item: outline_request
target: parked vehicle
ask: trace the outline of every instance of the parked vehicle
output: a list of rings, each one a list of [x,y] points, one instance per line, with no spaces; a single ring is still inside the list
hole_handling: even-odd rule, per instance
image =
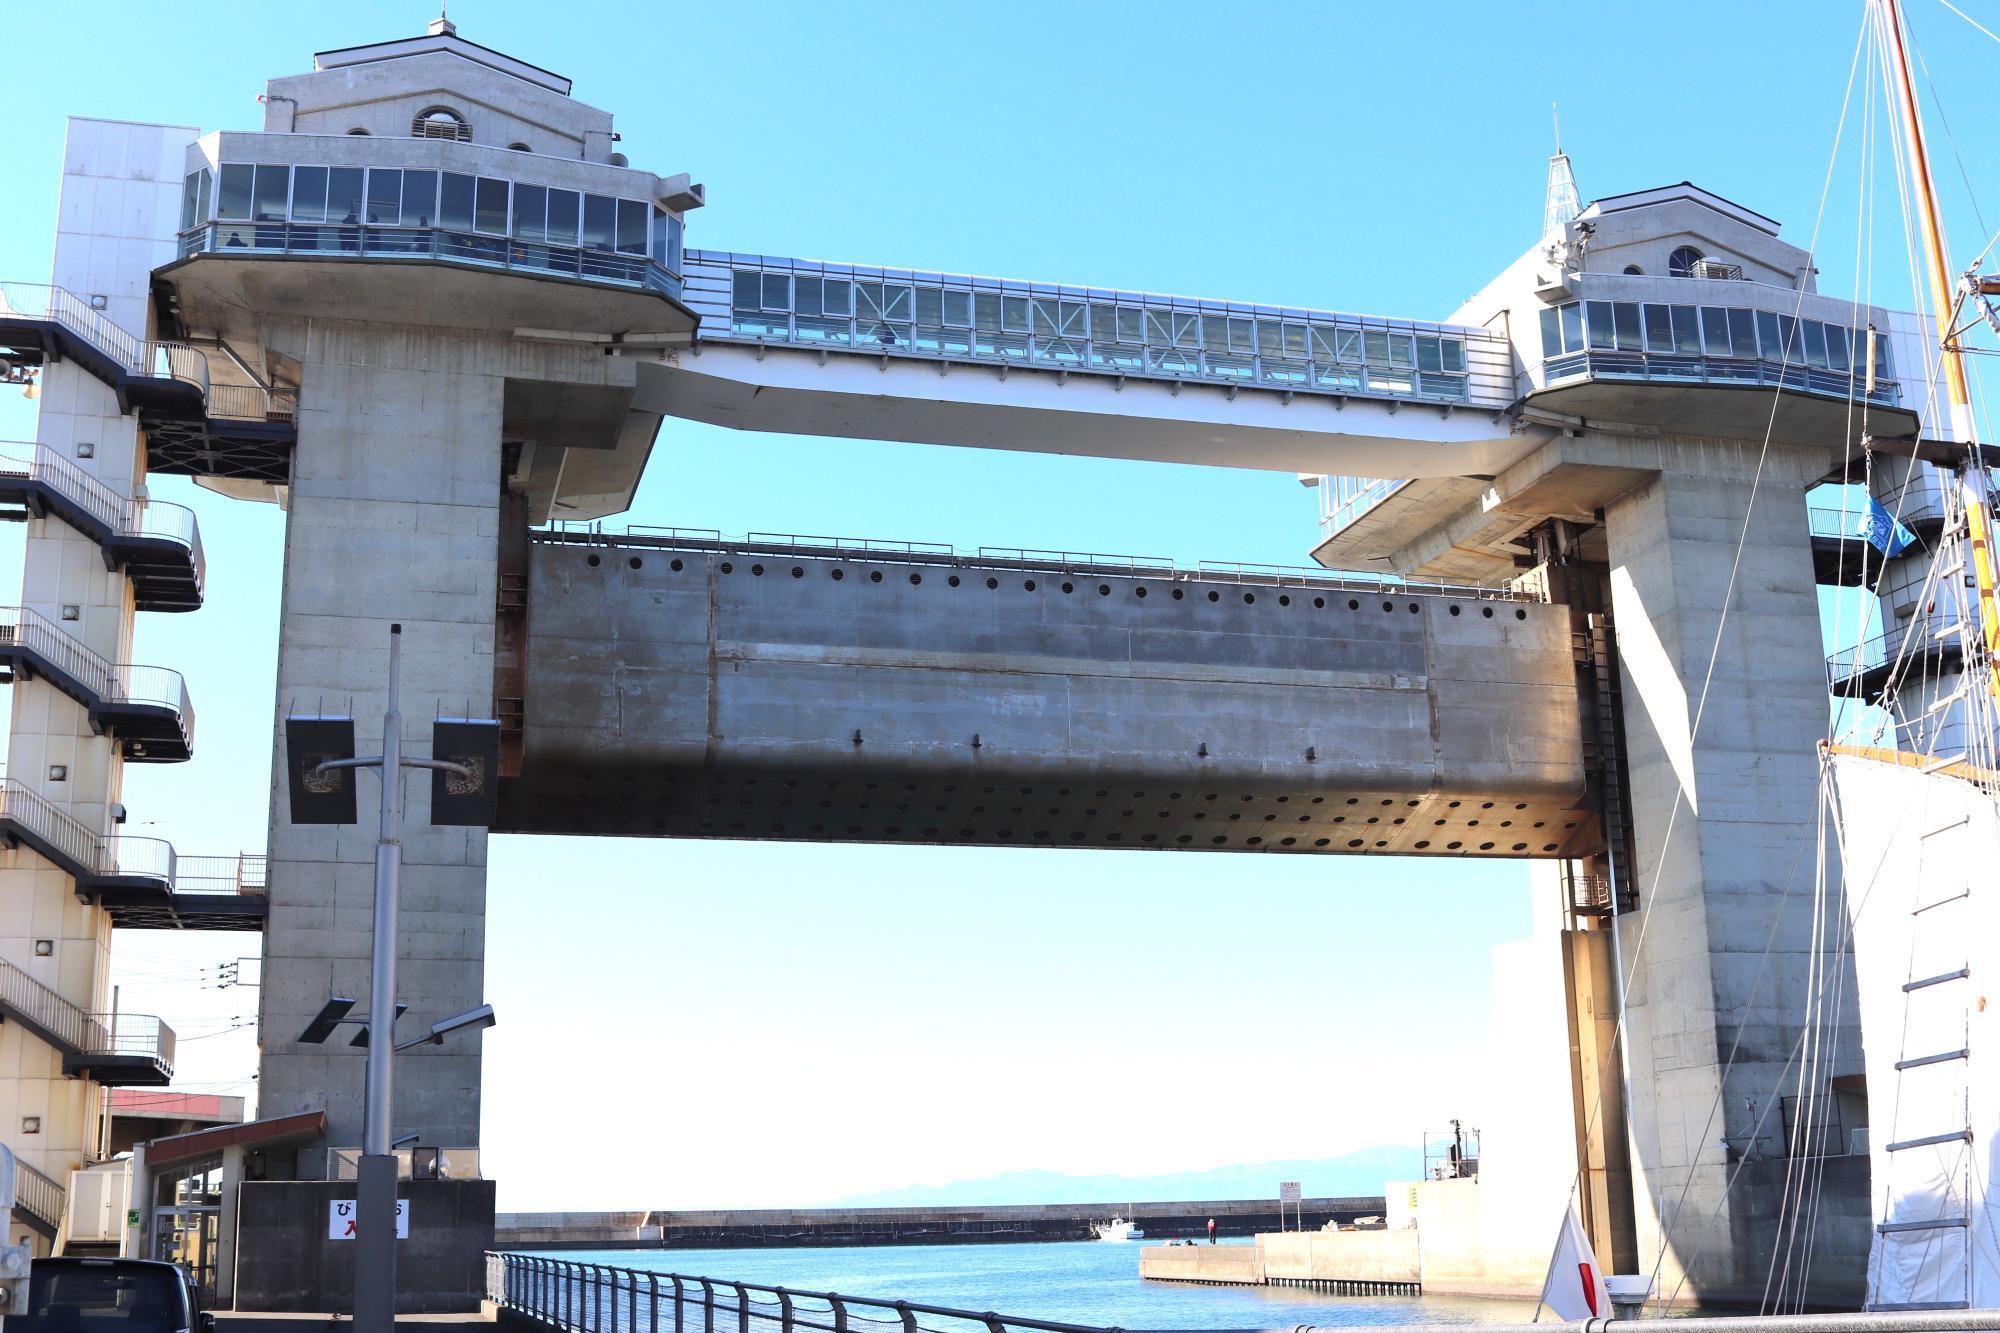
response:
[[[197,1296],[182,1268],[167,1262],[105,1258],[36,1258],[30,1264],[28,1314],[7,1319],[7,1333],[211,1333],[213,1316],[200,1310]]]

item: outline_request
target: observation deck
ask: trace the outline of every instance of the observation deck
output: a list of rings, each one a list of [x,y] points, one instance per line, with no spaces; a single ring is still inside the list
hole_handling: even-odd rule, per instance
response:
[[[24,784],[0,776],[0,838],[9,847],[26,846],[72,877],[79,901],[106,909],[115,927],[208,930],[262,930],[268,912],[263,856],[181,856],[162,839],[123,836],[103,837]]]
[[[296,438],[294,398],[255,385],[213,382],[208,353],[185,342],[144,341],[117,326],[86,299],[52,285],[0,281],[0,354],[21,365],[42,365],[51,360],[71,360],[112,389],[121,411],[136,414],[147,437],[148,469],[155,473],[283,482],[288,473],[290,452]]]
[[[205,558],[195,514],[186,507],[156,500],[124,498],[46,445],[23,442],[0,442],[0,520],[23,520],[54,515],[99,546],[107,568],[122,570],[132,581],[136,610],[175,612],[199,610],[204,596]]]

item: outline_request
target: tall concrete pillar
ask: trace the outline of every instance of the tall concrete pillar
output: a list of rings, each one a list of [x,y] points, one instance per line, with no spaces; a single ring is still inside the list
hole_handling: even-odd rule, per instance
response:
[[[1838,951],[1813,959],[1817,743],[1824,735],[1828,708],[1805,500],[1805,486],[1826,469],[1823,453],[1771,446],[1751,505],[1759,451],[1755,443],[1667,437],[1649,440],[1584,437],[1603,456],[1659,469],[1605,507],[1612,606],[1619,641],[1639,911],[1621,921],[1623,952],[1632,977],[1626,998],[1634,1093],[1631,1120],[1640,1257],[1660,1256],[1660,1294],[1755,1302],[1765,1288],[1772,1252],[1784,1246],[1778,1215],[1788,1169],[1781,1098],[1800,1092],[1799,1053],[1819,1057],[1802,1090],[1828,1096],[1831,1078],[1862,1068],[1850,985],[1818,1041],[1804,1036],[1816,978],[1852,966]],[[1821,1194],[1822,1230],[1866,1232],[1866,1192],[1829,1177]],[[1816,1284],[1823,1298],[1857,1285],[1860,1274],[1826,1272]],[[1820,1246],[1822,1257],[1858,1252],[1849,1244]]]
[[[363,1054],[344,1029],[323,1046],[302,1046],[296,1038],[330,995],[366,999],[371,958],[376,777],[358,774],[361,822],[343,827],[293,825],[289,811],[283,717],[289,711],[353,713],[363,753],[376,751],[385,704],[389,625],[403,624],[402,695],[407,755],[429,756],[431,718],[492,715],[496,551],[507,340],[452,331],[318,321],[275,333],[271,341],[299,364],[300,402],[285,551],[269,872],[271,901],[261,1006],[261,1112],[268,1116],[325,1107],[330,1146],[359,1147],[362,1138]],[[400,948],[405,1034],[483,1002],[485,830],[430,826],[428,779],[405,776]],[[416,1132],[425,1144],[470,1147],[478,1144],[481,1087],[479,1039],[476,1035],[397,1057],[394,1134]]]

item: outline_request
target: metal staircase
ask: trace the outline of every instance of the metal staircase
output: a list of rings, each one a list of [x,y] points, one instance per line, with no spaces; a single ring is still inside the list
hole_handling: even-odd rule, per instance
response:
[[[54,285],[0,281],[0,352],[17,365],[37,365],[68,359],[113,389],[122,412],[136,413],[146,433],[149,471],[162,474],[203,475],[284,483],[288,476],[291,451],[296,441],[295,402],[255,385],[214,385],[206,352],[187,343],[143,341],[124,331],[89,301]]]
[[[73,878],[78,899],[107,910],[115,927],[214,930],[262,930],[268,911],[262,855],[179,857],[170,843],[152,838],[100,836],[35,791],[14,780],[0,777],[0,841],[10,848],[26,845]]]
[[[62,1053],[65,1075],[81,1075],[107,1086],[164,1086],[171,1081],[176,1039],[173,1030],[155,1016],[130,1014],[93,1014],[74,1005],[15,965],[0,959],[0,1018],[19,1024]]]
[[[0,442],[0,521],[55,516],[98,545],[108,568],[122,570],[132,579],[136,610],[176,612],[197,610],[203,603],[205,558],[194,514],[183,506],[158,501],[126,499],[44,444]]]
[[[160,667],[109,663],[37,613],[23,607],[0,608],[0,682],[9,683],[18,678],[42,678],[86,708],[93,732],[116,736],[127,762],[181,762],[191,758],[195,716],[181,673]]]
[[[24,1162],[15,1161],[16,1179],[15,1215],[32,1229],[53,1240],[61,1229],[67,1202],[67,1189],[50,1177]]]

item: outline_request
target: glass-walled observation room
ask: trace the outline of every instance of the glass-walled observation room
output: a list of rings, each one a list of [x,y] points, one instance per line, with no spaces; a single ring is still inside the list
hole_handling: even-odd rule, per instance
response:
[[[1752,308],[1586,299],[1541,310],[1540,343],[1547,382],[1582,376],[1776,384],[1839,397],[1853,396],[1893,406],[1899,398],[1886,335],[1871,339],[1867,329]],[[1872,377],[1869,347],[1873,343]]]
[[[683,219],[649,200],[594,193],[516,179],[430,169],[224,162],[186,175],[182,202],[180,254],[235,251],[431,258],[641,286],[679,297],[683,251]]]

